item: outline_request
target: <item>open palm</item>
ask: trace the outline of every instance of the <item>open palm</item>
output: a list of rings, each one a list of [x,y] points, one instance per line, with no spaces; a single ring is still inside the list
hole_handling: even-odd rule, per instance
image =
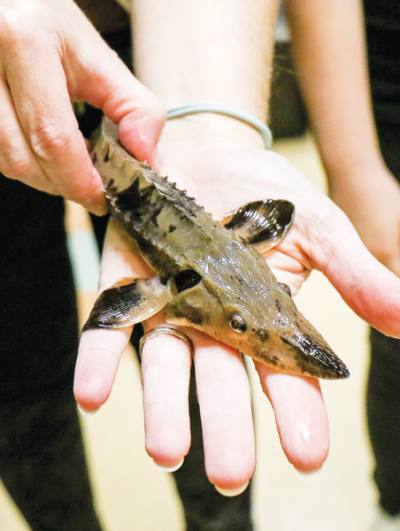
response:
[[[296,206],[295,222],[287,237],[280,245],[265,255],[278,280],[290,284],[293,294],[297,292],[313,268],[321,269],[345,300],[361,317],[385,333],[400,337],[400,326],[396,317],[400,309],[400,281],[373,258],[362,244],[346,216],[327,198],[316,189],[284,159],[274,153],[252,149],[223,140],[198,143],[186,140],[173,143],[161,143],[158,162],[160,170],[192,195],[217,219],[249,201],[270,198],[291,200]],[[207,474],[211,482],[223,489],[238,489],[247,483],[255,468],[254,438],[249,383],[241,356],[231,348],[219,343],[196,331],[186,330],[195,345],[196,380],[202,420]],[[175,466],[181,462],[190,447],[190,428],[188,410],[188,387],[191,359],[187,345],[170,335],[163,335],[147,341],[143,350],[142,367],[147,451],[157,463],[166,468]],[[318,381],[279,373],[257,362],[261,383],[274,408],[282,444],[288,458],[298,470],[309,471],[319,468],[327,456],[329,443],[327,417]],[[129,340],[130,329],[114,330],[91,330],[82,336],[75,381],[75,394],[83,409],[94,410],[101,406],[109,396],[122,352]],[[133,254],[125,239],[112,226],[108,234],[103,256],[100,291],[124,277],[147,277],[151,273],[142,260]],[[159,314],[146,322],[146,331],[161,323],[163,316]]]

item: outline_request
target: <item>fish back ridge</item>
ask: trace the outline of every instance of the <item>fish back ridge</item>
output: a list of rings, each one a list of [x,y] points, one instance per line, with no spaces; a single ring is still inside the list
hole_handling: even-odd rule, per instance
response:
[[[137,160],[124,149],[118,141],[118,127],[108,119],[104,119],[101,126],[94,135],[91,153],[93,162],[102,177],[107,198],[113,215],[121,224],[125,230],[135,241],[142,255],[156,271],[165,270],[167,263],[169,271],[175,271],[174,261],[179,269],[191,260],[188,256],[192,251],[200,258],[201,254],[210,243],[215,232],[224,231],[205,210],[183,191],[178,188],[165,177],[148,165]]]
[[[94,149],[96,153],[96,158],[100,157],[115,170],[123,173],[126,181],[127,186],[130,184],[138,177],[143,179],[156,188],[158,193],[167,200],[170,205],[180,211],[183,216],[192,220],[194,224],[200,227],[211,226],[217,226],[209,213],[205,211],[203,207],[197,204],[194,198],[190,197],[185,190],[180,190],[175,183],[168,180],[168,178],[163,176],[151,166],[134,158],[118,141],[118,126],[105,117],[102,122],[101,126],[95,138]]]

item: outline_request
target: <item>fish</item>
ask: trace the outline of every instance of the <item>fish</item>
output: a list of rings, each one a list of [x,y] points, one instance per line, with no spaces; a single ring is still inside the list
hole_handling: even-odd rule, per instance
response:
[[[135,325],[163,310],[166,322],[174,326],[192,327],[252,358],[276,370],[291,374],[327,379],[342,379],[350,376],[347,367],[334,352],[322,336],[300,312],[293,301],[289,286],[277,281],[261,253],[279,244],[291,228],[295,214],[295,206],[285,199],[269,199],[250,202],[218,221],[184,191],[150,166],[135,159],[118,141],[118,127],[105,117],[92,139],[91,158],[103,181],[110,214],[132,245],[155,272],[155,276],[147,279],[123,279],[101,293],[94,306],[82,332],[98,328],[111,329]]]

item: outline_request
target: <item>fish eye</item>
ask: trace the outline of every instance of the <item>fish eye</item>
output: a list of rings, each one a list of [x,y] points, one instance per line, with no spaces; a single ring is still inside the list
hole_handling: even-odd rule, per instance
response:
[[[286,292],[289,296],[292,296],[291,289],[287,284],[280,282],[278,282],[278,284],[282,290]]]
[[[235,331],[238,332],[242,333],[246,331],[247,329],[247,324],[245,320],[244,320],[242,316],[236,314],[232,316],[230,323],[231,328]]]

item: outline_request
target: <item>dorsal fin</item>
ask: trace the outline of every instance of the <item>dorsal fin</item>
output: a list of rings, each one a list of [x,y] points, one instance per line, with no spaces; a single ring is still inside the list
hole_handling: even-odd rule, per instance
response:
[[[293,223],[295,207],[291,202],[284,200],[270,200],[250,202],[224,218],[220,223],[225,229],[232,230],[235,234],[243,243],[254,246],[261,252],[265,252],[279,243],[285,236]]]

